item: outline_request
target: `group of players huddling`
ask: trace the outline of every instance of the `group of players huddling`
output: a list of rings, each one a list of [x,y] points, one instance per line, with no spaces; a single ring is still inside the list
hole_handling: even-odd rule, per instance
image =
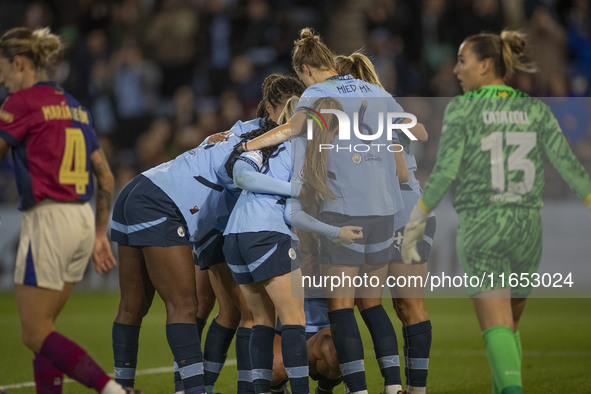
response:
[[[116,265],[106,235],[114,180],[93,131],[91,115],[71,96],[46,79],[45,61],[60,46],[59,38],[48,31],[20,28],[7,31],[0,39],[0,80],[11,92],[0,112],[0,158],[12,147],[23,222],[15,273],[16,295],[24,342],[35,353],[34,368],[37,393],[61,393],[63,373],[103,394],[134,392],[140,327],[157,291],[166,305],[166,336],[174,358],[175,393],[212,393],[234,336],[236,347],[238,393],[309,392],[309,378],[317,379],[316,393],[330,393],[342,382],[349,393],[367,393],[363,347],[354,309],[356,305],[370,333],[384,384],[382,393],[426,393],[432,330],[420,287],[390,288],[393,305],[402,325],[405,384],[403,389],[396,331],[382,305],[383,286],[360,288],[344,285],[332,290],[302,288],[302,275],[372,275],[382,283],[388,275],[427,275],[427,260],[435,232],[434,208],[460,174],[454,205],[459,214],[458,247],[460,262],[466,272],[535,272],[540,261],[541,231],[539,212],[543,182],[541,152],[545,153],[587,206],[591,206],[591,182],[567,144],[553,115],[545,105],[506,85],[504,79],[516,69],[533,72],[534,67],[522,61],[524,40],[517,32],[469,36],[459,49],[455,72],[466,93],[449,104],[436,165],[423,192],[414,174],[417,168],[409,141],[428,139],[424,126],[402,116],[389,120],[400,125],[393,134],[381,133],[385,113],[405,113],[398,103],[381,85],[370,60],[360,52],[338,57],[308,28],[301,29],[291,56],[296,77],[273,74],[265,79],[256,119],[238,122],[228,131],[212,135],[199,146],[137,176],[121,190],[112,208],[111,240],[117,243],[121,297],[112,332],[115,377],[112,381],[81,347],[55,331],[54,323],[75,282],[80,280],[91,253],[97,273],[106,271]],[[521,346],[517,326],[531,288],[470,288],[492,371],[494,393],[521,393]],[[494,102],[497,110],[517,110],[527,113],[530,124],[484,125],[480,113]],[[203,283],[211,282],[220,311],[209,326],[202,352],[201,340],[206,317],[199,313]],[[93,172],[98,180],[96,221],[88,203],[93,194]],[[365,149],[319,150],[342,141]],[[348,133],[342,130],[343,113],[353,122]],[[507,175],[497,164],[510,161]],[[394,144],[398,149],[370,149]]]

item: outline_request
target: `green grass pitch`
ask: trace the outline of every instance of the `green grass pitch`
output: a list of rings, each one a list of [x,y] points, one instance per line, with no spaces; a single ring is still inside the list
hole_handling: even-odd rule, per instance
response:
[[[591,299],[529,299],[520,329],[524,351],[523,378],[526,393],[591,393]],[[488,366],[477,322],[469,299],[427,299],[426,303],[434,329],[428,384],[428,393],[488,393],[491,389]],[[75,292],[58,320],[57,329],[82,345],[108,372],[112,372],[111,325],[118,304],[118,294]],[[11,294],[0,294],[0,387],[10,393],[24,394],[34,393],[32,369],[32,354],[21,344],[18,319],[14,298]],[[165,314],[162,302],[156,298],[149,314],[144,321],[140,339],[138,370],[146,372],[136,377],[136,386],[148,393],[172,393],[172,373],[163,369],[172,366],[172,358],[165,336]],[[363,323],[359,320],[365,347],[368,388],[370,393],[380,393],[383,382],[374,355],[370,337]],[[227,394],[236,392],[235,378],[236,370],[233,345],[228,358],[230,364],[225,367],[216,385],[216,391]],[[68,394],[93,392],[76,383],[65,383],[63,393]],[[400,352],[402,355],[401,326],[395,317],[394,323],[399,339]],[[388,312],[394,317],[390,302],[385,302]],[[343,393],[342,385],[334,392]]]

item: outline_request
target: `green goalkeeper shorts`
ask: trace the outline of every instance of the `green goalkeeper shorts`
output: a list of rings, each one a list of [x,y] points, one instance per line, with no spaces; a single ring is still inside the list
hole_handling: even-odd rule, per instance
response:
[[[470,296],[491,290],[511,288],[511,295],[517,297],[525,297],[531,292],[532,286],[525,281],[514,280],[522,275],[528,278],[537,271],[540,262],[542,246],[542,226],[539,210],[535,209],[511,206],[470,209],[459,212],[459,219],[457,239],[457,249],[460,262],[468,277],[477,276],[480,280],[468,281],[473,284],[480,283],[476,286],[470,286],[468,290]]]

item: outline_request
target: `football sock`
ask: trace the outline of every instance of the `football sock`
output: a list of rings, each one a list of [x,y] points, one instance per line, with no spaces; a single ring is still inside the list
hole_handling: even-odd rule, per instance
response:
[[[174,361],[174,381],[175,393],[180,393],[180,392],[184,393],[184,387],[182,379],[180,375],[179,370],[178,364]]]
[[[196,324],[180,323],[166,324],[166,333],[169,345],[171,349],[181,377],[186,394],[192,394],[196,393],[201,394],[205,393],[203,378],[203,370],[202,355],[199,342],[197,328]]]
[[[112,331],[112,341],[114,360],[115,381],[124,387],[134,387],[134,382],[137,363],[138,343],[139,339],[140,327],[113,322]]]
[[[329,392],[335,387],[343,381],[343,379],[342,378],[334,379],[330,379],[322,375],[321,375],[318,380],[318,384],[317,385],[319,393]]]
[[[227,357],[227,352],[236,331],[235,329],[230,329],[222,326],[213,320],[207,332],[204,348],[203,364],[204,368],[204,384],[207,386],[213,386],[221,372],[222,368]]]
[[[309,393],[309,380],[308,357],[305,329],[304,325],[283,325],[281,329],[281,341],[283,361],[289,380],[291,389],[294,394],[302,393],[306,394]]]
[[[39,354],[51,361],[54,367],[66,374],[73,379],[99,392],[103,389],[110,379],[103,369],[99,367],[93,359],[79,345],[62,335],[54,331],[48,335],[41,348]]]
[[[369,330],[374,345],[374,349],[381,373],[384,378],[384,383],[386,387],[391,386],[401,386],[400,365],[397,340],[394,328],[389,318],[382,305],[377,305],[361,312],[362,317]],[[396,389],[395,394],[401,388],[389,388],[389,391]]]
[[[273,344],[275,333],[274,328],[260,325],[253,326],[249,345],[252,377],[255,393],[266,393],[270,392],[270,382],[272,377],[273,357]]]
[[[48,394],[62,394],[63,373],[55,367],[49,359],[39,354],[35,354],[33,361],[33,366],[35,382],[36,392]]]
[[[522,347],[520,335],[519,331],[518,331],[514,333],[517,351],[518,353],[520,369],[521,369],[522,357]]]
[[[338,356],[341,371],[345,382],[351,392],[366,391],[367,387],[365,378],[363,346],[353,309],[351,308],[339,309],[328,313],[330,322],[332,337]]]
[[[201,343],[202,343],[202,339],[203,331],[205,327],[207,322],[206,319],[202,319],[198,317],[197,316],[196,321],[198,331],[198,335],[200,342]]]
[[[515,335],[511,329],[506,326],[499,325],[488,328],[482,333],[486,347],[486,351],[494,383],[493,387],[497,388],[502,393],[522,393],[522,386],[520,364]]]
[[[429,320],[404,327],[403,328],[405,367],[406,385],[415,388],[426,387],[430,351],[432,339],[432,326],[430,320]]]
[[[237,390],[238,394],[254,393],[254,387],[252,382],[249,344],[252,330],[250,328],[238,327],[236,334],[236,340],[235,345],[236,349],[237,369]]]

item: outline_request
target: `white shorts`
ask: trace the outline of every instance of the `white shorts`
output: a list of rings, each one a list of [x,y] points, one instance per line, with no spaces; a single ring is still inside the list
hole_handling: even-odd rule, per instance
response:
[[[15,270],[15,284],[21,284],[59,291],[63,290],[64,282],[79,282],[82,278],[93,251],[95,236],[95,222],[93,210],[88,203],[64,203],[51,200],[45,200],[22,213],[22,220],[19,245]]]

